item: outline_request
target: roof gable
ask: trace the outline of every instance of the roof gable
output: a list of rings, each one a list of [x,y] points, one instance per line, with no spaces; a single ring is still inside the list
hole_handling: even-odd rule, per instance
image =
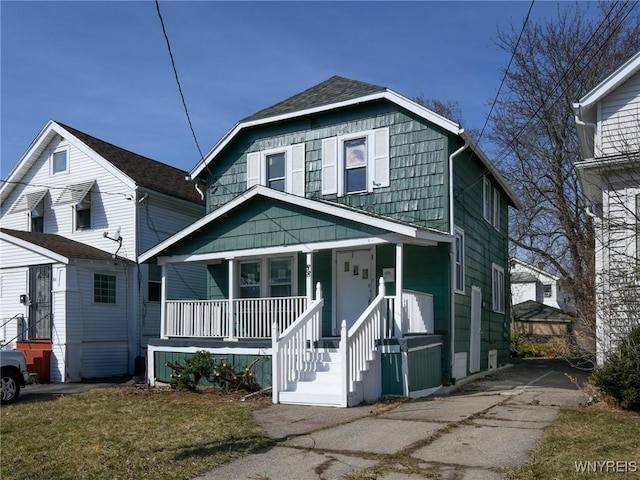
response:
[[[274,123],[286,120],[368,102],[384,100],[394,104],[441,128],[447,132],[460,136],[465,143],[477,156],[504,191],[511,205],[520,208],[520,201],[485,154],[460,125],[446,118],[387,88],[338,76],[333,76],[327,80],[287,99],[241,120],[229,131],[220,140],[190,172],[192,178],[198,177],[207,167],[238,134],[246,129]]]
[[[36,137],[22,157],[9,173],[6,180],[0,188],[0,196],[5,199],[19,181],[24,177],[40,156],[48,147],[51,141],[58,135],[66,139],[75,147],[82,151],[114,174],[120,175],[125,182],[132,183],[131,188],[138,186],[180,199],[203,205],[204,201],[195,189],[193,183],[185,180],[187,172],[126,150],[58,122],[49,121]]]

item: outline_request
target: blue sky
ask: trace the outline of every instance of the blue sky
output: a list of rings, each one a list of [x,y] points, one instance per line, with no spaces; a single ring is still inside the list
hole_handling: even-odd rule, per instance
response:
[[[424,97],[460,103],[465,127],[481,129],[509,59],[494,43],[498,28],[508,29],[511,22],[519,29],[530,6],[530,1],[478,2],[267,2],[161,1],[160,6],[195,132],[204,154],[239,120],[335,75],[385,86],[409,98]],[[0,141],[1,178],[5,178],[50,118],[124,148],[189,171],[200,157],[188,127],[154,1],[16,2],[3,0],[0,4],[1,30],[1,92]],[[531,18],[554,18],[559,3],[537,0]]]

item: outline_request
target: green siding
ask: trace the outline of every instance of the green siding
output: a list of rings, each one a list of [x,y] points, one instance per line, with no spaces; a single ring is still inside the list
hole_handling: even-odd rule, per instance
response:
[[[456,327],[455,338],[455,352],[469,351],[471,302],[471,286],[478,286],[482,291],[480,368],[485,371],[488,367],[488,350],[498,350],[498,363],[503,364],[509,361],[509,308],[510,288],[508,277],[508,207],[505,194],[501,190],[501,212],[500,231],[496,230],[491,223],[483,219],[483,176],[488,174],[493,187],[501,189],[495,180],[477,160],[471,161],[469,154],[463,153],[454,159],[455,211],[455,225],[464,230],[465,236],[465,294],[455,294]],[[492,263],[503,267],[505,274],[505,314],[492,312]]]
[[[438,387],[442,384],[442,349],[440,345],[435,347],[425,348],[408,352],[408,364],[409,372],[408,377],[409,387],[409,391],[412,392]]]
[[[253,366],[254,380],[263,388],[270,386],[272,381],[272,365],[270,356],[258,355],[218,354],[213,353],[216,359],[223,360],[232,365],[236,372],[242,372],[247,365],[256,358],[260,356],[260,360]],[[154,351],[155,375],[157,380],[161,382],[168,383],[170,380],[172,369],[165,364],[168,362],[184,365],[185,359],[192,357],[193,354],[181,352],[174,352]],[[202,380],[201,385],[211,385],[208,381]]]
[[[448,134],[439,128],[389,102],[382,101],[339,110],[246,130],[235,137],[232,141],[208,168],[207,182],[209,186],[207,192],[208,211],[212,211],[236,197],[246,189],[246,154],[253,152],[305,142],[306,162],[306,197],[311,198],[322,198],[405,221],[446,231],[449,223],[447,206],[448,190]],[[390,127],[390,186],[377,189],[370,194],[339,197],[332,195],[321,196],[321,151],[323,139],[343,134],[359,132],[382,127]]]
[[[314,242],[368,237],[388,233],[384,230],[368,226],[361,223],[347,220],[320,212],[310,211],[304,208],[270,199],[258,198],[251,200],[234,210],[233,214],[218,220],[171,249],[172,255],[217,253],[233,250],[246,250],[265,247],[295,245]]]
[[[382,395],[404,395],[403,385],[402,362],[402,353],[381,353]]]

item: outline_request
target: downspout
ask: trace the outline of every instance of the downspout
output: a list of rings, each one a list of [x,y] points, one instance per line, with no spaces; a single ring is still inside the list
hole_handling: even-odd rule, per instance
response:
[[[205,200],[205,196],[201,189],[199,187],[198,183],[190,176],[185,176],[185,181],[191,181],[194,183],[194,187],[199,194],[200,194],[201,200]]]
[[[593,129],[593,155],[595,156],[596,143],[597,127],[596,123],[587,122],[582,120],[582,105],[579,105],[575,113],[574,117],[576,124],[585,127],[589,127]]]
[[[455,237],[454,214],[453,174],[453,159],[465,150],[470,145],[466,137],[464,145],[451,154],[448,159],[449,177],[449,211],[450,233],[453,239],[450,248],[450,316],[451,328],[450,332],[451,342],[451,358],[450,373],[452,379],[455,366]],[[460,135],[464,134],[464,129],[460,129],[458,133]]]

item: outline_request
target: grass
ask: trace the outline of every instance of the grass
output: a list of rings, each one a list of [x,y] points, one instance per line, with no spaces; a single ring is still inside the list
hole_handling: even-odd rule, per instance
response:
[[[524,467],[508,471],[504,477],[511,480],[569,480],[610,479],[623,480],[640,478],[640,414],[611,408],[601,403],[588,407],[562,407],[557,421],[545,430],[545,434],[532,453],[530,462]],[[576,462],[591,462],[590,466],[601,470],[596,472],[576,471],[577,467]]]
[[[18,479],[150,479],[167,480],[192,478],[224,463],[245,455],[267,444],[268,440],[253,420],[252,412],[266,403],[258,398],[245,402],[239,402],[239,396],[209,391],[198,394],[156,389],[124,387],[120,388],[95,390],[87,393],[62,397],[51,401],[20,403],[2,407],[0,425],[0,476],[3,480]]]

